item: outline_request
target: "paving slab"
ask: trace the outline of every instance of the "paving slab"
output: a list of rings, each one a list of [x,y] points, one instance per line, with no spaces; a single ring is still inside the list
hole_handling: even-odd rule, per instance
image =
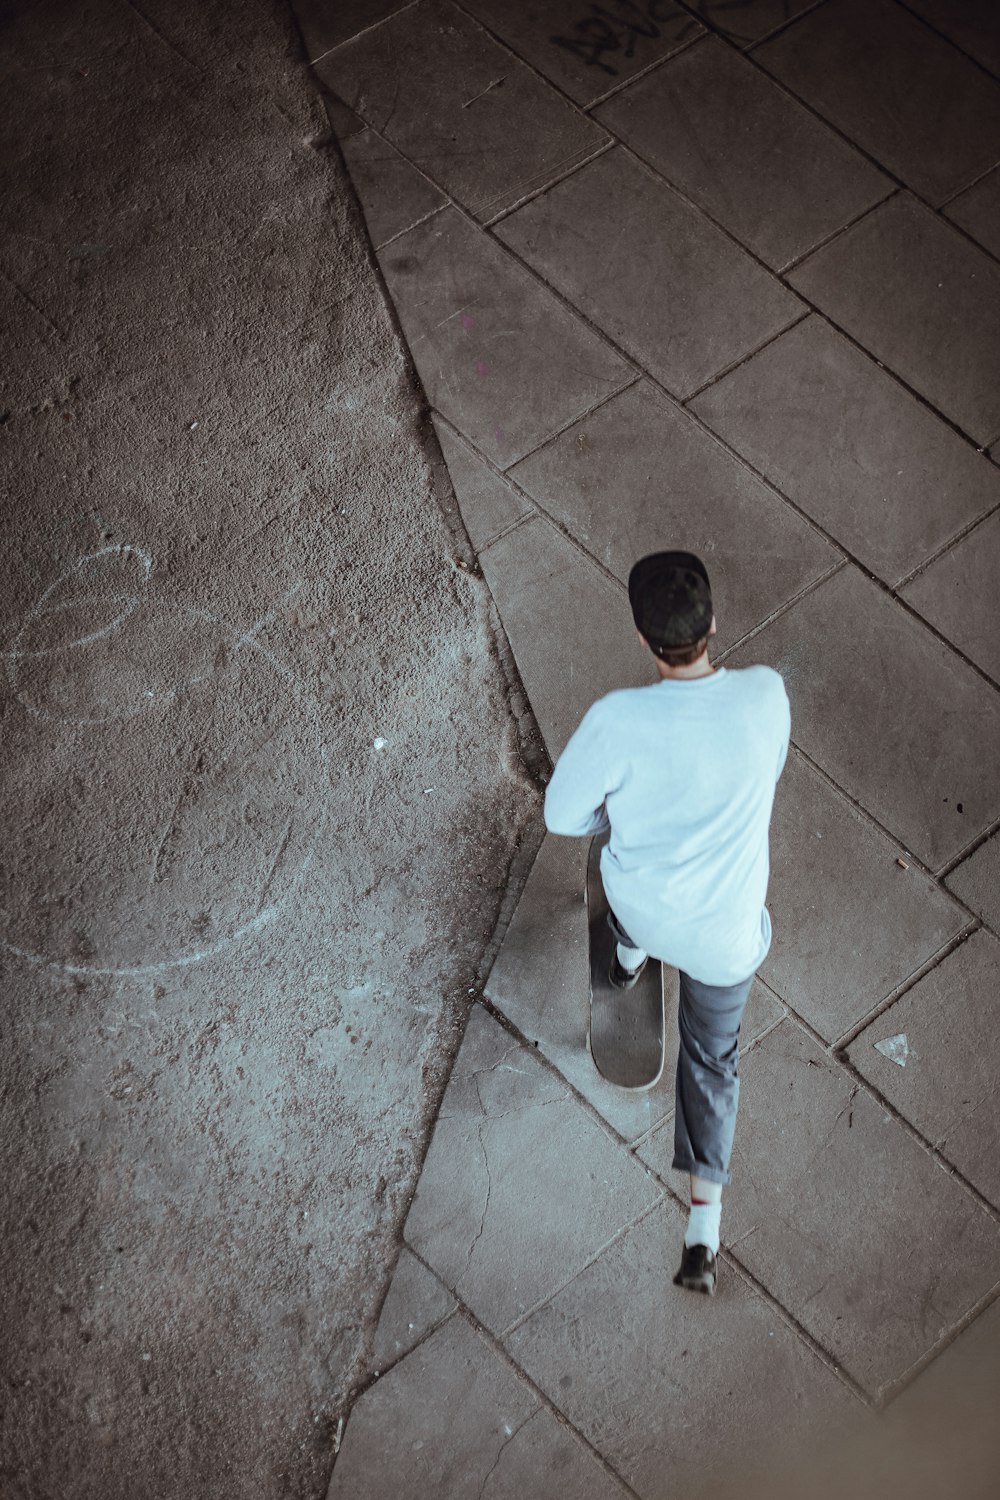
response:
[[[554,762],[594,699],[617,688],[643,685],[654,679],[652,659],[637,637],[625,590],[545,519],[531,519],[502,536],[480,555],[480,564],[503,622],[522,680],[550,756]]]
[[[759,41],[812,7],[817,0],[734,0],[691,0],[690,9],[716,31],[738,46],[746,48]]]
[[[984,921],[1000,935],[1000,836],[993,834],[947,876],[947,886],[963,901],[982,917]]]
[[[589,841],[546,835],[487,982],[486,995],[624,1138],[634,1142],[673,1111],[677,1053],[676,978],[671,974],[666,1020],[665,1064],[660,1082],[652,1089],[637,1093],[612,1086],[598,1073],[587,1047],[589,1023],[587,914],[583,899]],[[742,1027],[742,1047],[748,1046],[784,1015],[784,1010],[761,984],[753,985]]]
[[[367,122],[478,219],[487,220],[591,155],[605,143],[605,133],[448,0],[420,0],[328,54],[314,66],[318,76]],[[521,125],[530,118],[530,131]]]
[[[895,1119],[807,1036],[791,1018],[782,1022],[748,1053],[741,1067],[741,1100],[732,1160],[733,1182],[725,1198],[722,1242],[817,1341],[874,1398],[926,1354],[1000,1281],[1000,1228],[973,1197]],[[671,1172],[672,1144],[670,1126],[660,1127],[641,1150],[641,1157],[679,1192],[684,1181]]]
[[[397,1500],[401,1494],[432,1497],[436,1500],[520,1500],[526,1493],[540,1500],[561,1500],[567,1493],[585,1500],[616,1500],[626,1492],[576,1436],[540,1401],[537,1395],[464,1319],[456,1316],[366,1392],[353,1408],[326,1500]]]
[[[619,147],[606,152],[499,223],[496,234],[676,395],[687,396],[799,317],[803,306],[794,296],[639,161]]]
[[[727,664],[762,660],[782,673],[791,702],[794,741],[827,774],[933,871],[957,857],[1000,813],[1000,695],[930,631],[851,565],[847,565],[766,627]]]
[[[847,1052],[856,1069],[995,1206],[1000,1207],[1000,1118],[995,1105],[1000,1081],[1000,1058],[991,1042],[996,1033],[997,999],[1000,988],[1000,941],[989,932],[980,931],[973,934],[857,1037]],[[885,1051],[879,1049],[899,1037],[906,1041]]]
[[[1000,168],[997,168],[950,202],[944,210],[946,216],[966,231],[994,256],[1000,259]]]
[[[504,1340],[516,1360],[644,1500],[710,1492],[713,1472],[738,1452],[747,1460],[759,1446],[807,1427],[816,1431],[850,1421],[859,1403],[761,1296],[729,1267],[722,1267],[717,1295],[711,1302],[672,1286],[683,1234],[683,1216],[677,1206],[668,1202],[635,1225],[557,1295]]]
[[[1000,612],[997,601],[997,586],[1000,579],[1000,510],[970,532],[902,589],[901,594],[917,611],[990,676],[1000,681]]]
[[[737,1500],[766,1495],[771,1500],[843,1500],[844,1495],[887,1500],[940,1500],[959,1489],[965,1500],[995,1500],[1000,1452],[1000,1432],[996,1420],[996,1395],[1000,1382],[1000,1302],[995,1302],[952,1342],[881,1413],[866,1412],[858,1423],[832,1440],[783,1444],[751,1465],[738,1458],[713,1486],[713,1500]]]
[[[922,1482],[917,1494],[929,1496],[948,1494],[959,1471],[963,1495],[986,1500],[995,1493],[997,1472],[1000,1467],[1000,1433],[996,1419],[996,1398],[1000,1385],[1000,1299],[988,1308],[894,1399],[884,1416],[886,1436],[897,1453],[914,1455],[909,1486],[918,1474]]]
[[[457,1306],[454,1296],[426,1269],[412,1252],[404,1245],[397,1263],[388,1294],[382,1308],[375,1334],[372,1357],[375,1372],[385,1371],[453,1313]]]
[[[981,445],[991,442],[1000,428],[1000,266],[941,219],[904,194],[885,203],[789,273],[789,281],[845,331]]]
[[[1000,470],[822,318],[806,318],[695,399],[690,407],[715,431],[866,566],[891,585],[899,582],[978,516],[1000,504]]]
[[[711,577],[718,627],[716,650],[725,650],[791,598],[837,564],[840,553],[688,415],[643,381],[604,404],[513,468],[512,475],[533,498],[624,583],[635,560],[648,552],[675,545],[703,556]]]
[[[481,458],[437,416],[434,425],[456,496],[460,512],[474,550],[481,551],[507,529],[532,513],[530,505],[514,487],[493,472]]]
[[[672,0],[635,0],[611,5],[581,4],[579,0],[542,0],[529,6],[511,5],[509,0],[468,0],[466,7],[518,54],[583,107],[702,33],[702,25]]]
[[[446,1092],[405,1231],[408,1242],[485,1325],[498,1334],[557,1289],[623,1227],[658,1199],[661,1191],[633,1157],[608,1134],[573,1097],[561,1078],[544,1067],[535,1054],[504,1031],[480,1006],[474,1009]]]
[[[631,370],[600,337],[585,327],[499,245],[450,207],[391,243],[379,259],[429,401],[487,457],[504,469],[553,432],[633,378]]]
[[[372,242],[378,247],[427,217],[447,201],[443,193],[375,132],[367,128],[341,139],[341,148],[359,198]]]
[[[992,167],[1000,156],[1000,85],[892,0],[830,0],[754,50],[754,59],[906,184],[937,207]]]
[[[612,97],[596,111],[594,117],[771,267],[777,270],[801,256],[894,190],[894,183],[737,51],[717,38],[709,36]]]
[[[996,75],[1000,75],[1000,14],[993,0],[962,0],[957,4],[952,0],[908,0],[908,7],[982,65]]]
[[[771,830],[771,876],[767,900],[773,923],[773,944],[761,971],[768,984],[827,1041],[834,1042],[854,1026],[965,927],[968,915],[932,880],[904,858],[903,849],[888,838],[807,762],[792,752],[777,790]]]

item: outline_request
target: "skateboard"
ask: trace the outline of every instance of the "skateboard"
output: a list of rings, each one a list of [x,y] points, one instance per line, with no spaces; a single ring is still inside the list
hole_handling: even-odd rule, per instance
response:
[[[665,1002],[663,965],[651,957],[635,987],[621,991],[610,983],[608,974],[615,938],[607,922],[608,907],[600,871],[600,856],[607,836],[594,837],[589,854],[586,891],[590,944],[591,1017],[589,1046],[596,1067],[607,1081],[627,1089],[649,1089],[658,1082],[664,1067]]]

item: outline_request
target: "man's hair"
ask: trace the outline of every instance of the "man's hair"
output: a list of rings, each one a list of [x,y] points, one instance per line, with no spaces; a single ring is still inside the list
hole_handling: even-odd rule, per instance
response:
[[[703,654],[708,644],[709,636],[707,635],[700,640],[685,646],[671,647],[663,646],[656,648],[654,654],[667,665],[671,667],[684,667],[692,664]]]

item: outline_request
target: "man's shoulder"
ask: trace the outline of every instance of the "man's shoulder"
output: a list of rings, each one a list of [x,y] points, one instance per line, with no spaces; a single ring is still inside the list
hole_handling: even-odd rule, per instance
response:
[[[763,664],[755,664],[733,670],[732,675],[737,685],[749,695],[779,701],[787,696],[784,681],[780,673],[773,668]]]
[[[639,709],[650,701],[648,697],[652,685],[614,689],[592,703],[585,717],[595,723],[619,721],[623,714]]]

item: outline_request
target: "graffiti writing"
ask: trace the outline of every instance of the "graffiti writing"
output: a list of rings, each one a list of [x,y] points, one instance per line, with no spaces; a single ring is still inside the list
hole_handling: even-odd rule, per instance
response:
[[[551,43],[572,52],[588,65],[599,69],[610,76],[617,76],[618,70],[607,58],[608,54],[620,53],[627,59],[633,58],[637,43],[643,40],[657,40],[661,34],[661,24],[669,20],[677,20],[679,13],[673,0],[609,0],[604,4],[591,4],[588,13],[572,25],[573,36],[550,36]]]

